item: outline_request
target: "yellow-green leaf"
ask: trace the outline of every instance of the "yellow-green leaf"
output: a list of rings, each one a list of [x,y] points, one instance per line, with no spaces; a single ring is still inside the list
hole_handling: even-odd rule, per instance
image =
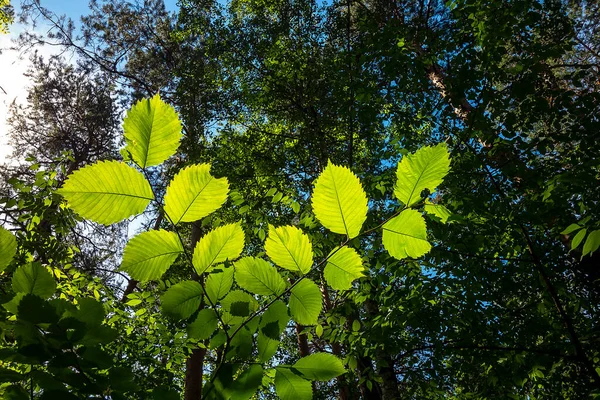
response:
[[[245,238],[244,233],[239,223],[235,223],[219,227],[206,234],[197,244],[194,250],[193,259],[193,266],[198,274],[209,272],[216,264],[239,257],[243,249]]]
[[[383,227],[383,244],[387,251],[394,257],[398,259],[408,258],[406,257],[416,258],[420,257],[428,252],[432,248],[427,239],[426,225],[423,217],[417,210],[407,209],[402,212],[396,217],[387,222]]]
[[[304,274],[310,270],[313,262],[313,257],[312,246],[308,236],[303,233],[299,228],[291,226],[285,226],[276,228],[269,224],[269,234],[265,243],[265,249],[267,254],[275,264],[283,268]]]
[[[184,250],[182,245],[176,233],[163,230],[151,230],[153,231],[144,232],[136,236],[129,241],[125,247],[121,269],[129,274],[132,278],[142,282],[158,279],[164,274],[177,258]]]
[[[295,373],[288,369],[281,368],[277,370],[274,382],[278,398],[282,400],[308,400],[312,399],[312,387],[311,382],[295,374]]]
[[[210,301],[214,304],[228,293],[233,285],[234,269],[233,267],[225,268],[221,266],[212,270],[205,282],[205,286],[206,294]]]
[[[322,296],[319,288],[313,281],[306,279],[304,279],[291,289],[291,293],[289,301],[289,306],[292,317],[296,322],[302,325],[312,325],[317,324],[320,313],[322,309]]]
[[[202,309],[198,314],[194,322],[188,325],[187,328],[188,335],[193,338],[204,340],[210,338],[217,328],[218,322],[218,317],[213,309]]]
[[[17,293],[33,294],[45,299],[49,298],[54,294],[56,287],[55,279],[49,270],[38,262],[34,262],[18,267],[14,273],[12,279],[12,287],[14,292]]]
[[[324,276],[329,286],[336,290],[346,290],[350,289],[353,281],[363,276],[364,269],[361,257],[353,248],[343,247],[333,251],[333,255],[329,258],[326,266],[324,270]]]
[[[229,190],[229,185],[226,178],[214,178],[210,173],[210,164],[199,164],[190,166],[180,171],[173,179],[170,183],[166,191],[165,198],[165,210],[171,221],[175,224],[182,222],[193,222],[206,216],[218,209],[226,201]]]
[[[10,263],[14,257],[16,253],[17,249],[17,244],[14,235],[4,228],[0,227],[0,271],[4,270]]]
[[[440,204],[433,204],[427,199],[424,206],[424,211],[439,218],[442,223],[446,223],[448,219],[452,214],[446,207]]]
[[[185,319],[191,316],[200,306],[203,293],[202,287],[197,281],[184,281],[170,287],[161,297],[161,306],[166,315],[176,318]]]
[[[426,189],[432,191],[441,183],[448,172],[450,167],[449,153],[445,144],[442,143],[432,147],[428,146],[422,148],[413,154],[405,156],[398,165],[396,174],[397,180],[394,193],[397,198],[408,207],[414,204],[420,200],[422,191]]]
[[[161,100],[158,94],[150,99],[143,99],[136,103],[128,112],[123,124],[125,138],[127,145],[124,151],[130,153],[134,162],[143,168],[151,166],[159,165],[175,153],[179,145],[181,136],[181,124],[174,108]]]
[[[294,369],[302,374],[306,378],[310,380],[327,381],[345,373],[346,372],[340,359],[331,354],[325,353],[315,353],[302,358],[296,362],[293,366]]]
[[[236,281],[240,287],[252,293],[262,295],[280,295],[286,288],[286,284],[275,268],[266,261],[258,258],[250,257],[245,257],[234,263],[235,271],[235,277]]]
[[[150,185],[141,172],[132,167],[117,161],[103,161],[83,167],[70,175],[58,193],[65,197],[72,209],[83,217],[99,223],[107,225],[121,221],[131,216],[143,212],[149,203],[154,197]]]
[[[588,236],[583,247],[583,251],[582,255],[585,256],[589,254],[593,254],[600,246],[600,230],[593,230]]]
[[[587,229],[585,228],[581,230],[574,236],[574,237],[572,241],[571,248],[573,250],[577,248],[583,240],[585,236],[587,233]]]
[[[351,239],[358,235],[367,216],[368,206],[367,198],[358,177],[347,168],[329,163],[316,181],[312,200],[313,212],[322,225],[333,232],[346,235]]]

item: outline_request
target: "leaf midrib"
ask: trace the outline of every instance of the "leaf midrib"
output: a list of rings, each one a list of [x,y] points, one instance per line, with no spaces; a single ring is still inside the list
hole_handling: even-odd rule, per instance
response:
[[[115,192],[110,192],[88,191],[74,191],[63,190],[59,191],[62,193],[81,194],[88,194],[105,195],[109,195],[120,196],[137,198],[147,200],[152,200],[155,198],[151,197],[147,197],[134,195]]]
[[[396,231],[392,229],[386,228],[384,226],[383,230],[386,230],[390,232],[405,236],[410,237],[415,239],[420,240],[427,242],[428,242],[427,239],[425,239],[408,234],[401,232]]]
[[[336,199],[344,227],[347,236],[350,236],[349,232],[344,215],[338,192],[337,187],[335,180],[335,175],[332,169],[332,181]]]
[[[163,253],[149,257],[137,262],[124,266],[124,268],[132,266],[136,266],[140,264],[156,258],[162,257],[175,254],[179,254],[183,253],[183,250],[178,250],[180,251],[175,251]]]
[[[282,245],[286,250],[292,259],[294,263],[297,267],[299,272],[302,273],[304,273],[300,265],[296,260],[296,259],[290,250],[285,244],[277,229],[274,229],[276,234]]]

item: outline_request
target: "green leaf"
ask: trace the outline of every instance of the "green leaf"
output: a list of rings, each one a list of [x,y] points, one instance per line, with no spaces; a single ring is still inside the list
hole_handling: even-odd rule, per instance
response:
[[[566,235],[578,230],[582,228],[580,225],[574,223],[574,224],[569,225],[566,229],[559,233],[562,235]]]
[[[290,312],[293,318],[298,324],[305,325],[313,325],[318,322],[318,318],[322,309],[322,299],[320,289],[315,283],[308,279],[304,279],[291,289],[291,293],[289,301]]]
[[[223,267],[218,269],[214,269],[207,278],[205,285],[206,294],[213,304],[225,296],[230,290],[233,284],[234,268],[225,268]]]
[[[12,287],[14,292],[19,293],[33,294],[45,299],[50,297],[55,293],[56,285],[53,275],[49,272],[47,268],[36,262],[33,262],[17,268],[12,278]]]
[[[235,277],[236,281],[240,287],[252,293],[262,295],[279,295],[285,291],[286,285],[281,276],[273,266],[264,260],[252,257],[245,257],[234,263],[235,271]]]
[[[184,250],[182,245],[176,233],[163,230],[151,230],[153,231],[144,232],[136,236],[129,241],[125,247],[121,269],[129,274],[132,278],[142,282],[158,279],[164,274],[177,258]]]
[[[50,303],[35,295],[31,294],[26,294],[21,300],[18,305],[18,311],[17,313],[18,319],[27,321],[33,324],[48,323],[55,323],[58,319],[55,310]]]
[[[316,325],[315,329],[315,333],[319,338],[322,337],[323,333],[324,333],[324,329],[323,329],[322,325]]]
[[[14,235],[7,230],[0,226],[0,271],[3,271],[10,263],[14,257],[16,253],[17,249],[17,244]]]
[[[265,250],[270,259],[280,267],[305,274],[310,270],[313,262],[313,255],[312,246],[308,236],[303,233],[301,229],[291,226],[285,226],[276,228],[269,224],[269,233],[265,245]]]
[[[235,317],[246,317],[250,315],[255,312],[258,308],[258,304],[256,300],[249,294],[245,292],[239,290],[235,290],[230,292],[221,302],[221,304],[225,310]]]
[[[217,328],[218,324],[218,319],[217,315],[214,310],[210,309],[204,309],[199,312],[197,317],[194,322],[187,326],[187,331],[189,336],[200,340],[204,340],[210,338]]]
[[[2,395],[5,400],[27,400],[31,398],[28,393],[22,386],[18,385],[11,385],[4,388],[3,389]]]
[[[357,176],[345,167],[337,166],[329,162],[326,168],[316,180],[312,200],[312,204],[315,215],[322,225],[333,232],[347,235],[350,239],[358,235],[367,216],[368,206],[367,197]]]
[[[324,270],[324,276],[329,286],[336,290],[346,290],[350,289],[353,281],[363,276],[364,276],[364,269],[361,257],[354,249],[345,247],[332,251],[333,255],[327,260],[327,264]]]
[[[446,207],[440,204],[434,204],[427,200],[424,206],[424,211],[439,218],[442,223],[446,223],[448,219],[452,214]]]
[[[276,354],[280,344],[280,340],[275,340],[259,332],[257,336],[257,345],[258,357],[260,362],[267,362]]]
[[[432,147],[427,146],[420,149],[413,154],[405,156],[398,165],[396,174],[397,180],[394,192],[396,197],[406,206],[409,207],[417,202],[421,199],[421,192],[426,189],[432,191],[440,184],[449,171],[450,165],[449,153],[445,144],[442,143]]]
[[[259,325],[260,332],[272,339],[279,340],[281,334],[287,326],[290,319],[287,306],[282,301],[278,300],[272,303],[267,310],[262,314]]]
[[[575,236],[572,241],[571,248],[572,250],[576,249],[583,240],[587,232],[587,229],[583,228],[585,229],[580,230]]]
[[[288,324],[290,320],[287,306],[282,301],[277,300],[265,311],[261,317],[259,325],[259,332],[257,338],[257,347],[259,359],[262,362],[268,362],[276,353],[280,343],[280,338],[281,334]]]
[[[226,178],[217,179],[210,175],[210,164],[201,164],[199,165],[193,165],[183,169],[174,177],[167,188],[164,200],[166,204],[164,208],[171,221],[175,224],[182,222],[192,222],[200,219],[220,208],[227,198],[229,190],[229,185]]]
[[[193,264],[195,269],[198,274],[209,272],[211,267],[219,263],[239,257],[243,249],[245,238],[244,233],[239,223],[235,223],[216,228],[201,238],[195,247],[193,257]]]
[[[141,173],[134,168],[117,161],[102,161],[84,167],[71,174],[62,187],[56,192],[64,196],[73,210],[83,217],[102,224],[107,225],[121,221],[133,215],[141,214],[154,197],[150,185]]]
[[[82,297],[77,299],[78,305],[78,309],[74,317],[90,326],[96,327],[102,324],[106,314],[104,307],[102,303],[92,298],[86,297]]]
[[[423,217],[417,210],[408,209],[403,211],[396,217],[384,224],[383,229],[383,244],[386,250],[395,258],[400,259],[409,257],[416,258],[420,257],[428,252],[432,248],[427,239],[426,225]]]
[[[588,236],[583,247],[583,256],[590,254],[593,254],[600,246],[600,230],[593,230]]]
[[[3,308],[15,315],[18,313],[18,306],[23,297],[27,294],[25,293],[16,293],[16,295],[9,301],[2,304]]]
[[[173,107],[163,102],[158,94],[152,98],[139,100],[129,111],[123,122],[124,136],[127,144],[125,151],[129,152],[134,162],[143,168],[160,164],[174,154],[179,146],[182,128],[177,113]]]
[[[308,400],[312,399],[312,387],[311,382],[301,377],[288,369],[281,368],[277,370],[274,381],[277,394],[281,400]]]
[[[293,368],[301,373],[306,378],[310,380],[327,381],[345,373],[346,371],[341,360],[332,354],[324,353],[316,353],[299,359],[293,366]]]
[[[252,364],[246,370],[241,373],[228,390],[230,396],[230,400],[248,400],[256,393],[262,382],[263,374],[263,370],[262,366],[256,364]]]
[[[162,296],[161,299],[162,308],[165,314],[175,318],[184,319],[189,318],[200,306],[203,293],[202,287],[197,281],[184,281],[170,287]]]

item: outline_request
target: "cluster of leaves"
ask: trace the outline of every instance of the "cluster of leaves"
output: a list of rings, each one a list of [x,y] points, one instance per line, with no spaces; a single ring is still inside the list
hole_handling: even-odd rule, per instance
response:
[[[13,10],[10,4],[10,0],[0,0],[0,34],[7,33],[9,25],[13,22]]]
[[[311,381],[327,381],[346,372],[342,360],[326,352],[306,356],[291,365],[277,364],[274,370],[264,370],[262,364],[269,362],[277,352],[281,335],[291,320],[302,325],[317,325],[322,311],[322,293],[314,278],[321,272],[330,288],[342,291],[352,288],[354,281],[365,274],[360,250],[352,247],[357,237],[383,230],[382,243],[391,255],[399,259],[420,257],[430,250],[424,218],[414,207],[422,205],[421,191],[435,189],[449,170],[449,158],[445,146],[427,147],[405,158],[398,164],[395,194],[404,207],[373,229],[362,230],[368,211],[368,201],[358,177],[346,168],[329,163],[314,184],[312,206],[315,216],[325,228],[346,238],[323,259],[315,261],[310,238],[296,226],[270,226],[264,249],[271,263],[258,255],[239,258],[244,250],[245,234],[239,222],[215,228],[200,238],[192,252],[187,250],[178,230],[183,223],[199,221],[222,206],[229,192],[228,179],[212,177],[208,164],[191,165],[179,171],[167,186],[164,198],[158,199],[152,186],[144,175],[152,167],[160,164],[176,152],[181,136],[181,126],[175,110],[156,97],[138,102],[127,115],[124,126],[127,145],[123,151],[127,161],[101,161],[82,168],[70,175],[58,193],[66,198],[70,207],[81,216],[103,224],[115,223],[143,211],[154,200],[170,223],[171,228],[148,231],[133,237],[126,246],[121,269],[140,282],[159,280],[179,256],[184,256],[190,279],[171,284],[160,297],[162,312],[175,320],[184,320],[189,337],[217,354],[210,383],[204,393],[215,398],[249,398],[265,382],[273,382],[281,399],[312,398]],[[25,335],[21,347],[34,346],[37,360],[49,370],[68,354],[77,354],[61,365],[63,372],[75,368],[78,383],[74,386],[79,392],[110,386],[112,395],[118,395],[121,380],[132,375],[97,363],[108,358],[99,345],[112,341],[117,332],[102,323],[105,315],[102,304],[93,299],[79,298],[69,301],[59,298],[47,300],[55,294],[55,279],[47,266],[34,262],[17,267],[12,279],[15,296],[5,307],[33,332],[41,329],[47,334]],[[16,241],[8,231],[2,230],[1,250],[5,268],[16,253]],[[441,206],[427,204],[424,210],[438,214]],[[59,381],[72,385],[74,380],[61,375]],[[44,387],[44,393],[51,393],[56,388]],[[57,337],[47,343],[50,334]]]
[[[584,243],[582,250],[582,258],[589,255],[591,256],[600,246],[600,229],[591,229],[584,226],[591,218],[587,217],[578,223],[571,224],[561,232],[561,235],[572,235],[571,249],[574,250],[578,248],[581,243]]]

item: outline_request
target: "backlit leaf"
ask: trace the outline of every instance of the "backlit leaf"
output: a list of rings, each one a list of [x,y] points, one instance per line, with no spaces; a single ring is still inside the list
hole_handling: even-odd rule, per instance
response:
[[[282,301],[278,300],[269,306],[269,307],[262,315],[260,320],[259,327],[260,332],[275,340],[279,340],[281,334],[288,324],[290,319],[287,306]]]
[[[358,177],[347,168],[335,165],[330,162],[316,181],[312,199],[312,204],[315,215],[322,225],[333,232],[346,235],[351,239],[358,235],[367,216],[368,207],[367,198]]]
[[[219,267],[221,268],[215,269],[211,272],[206,280],[205,285],[206,294],[213,304],[225,296],[230,290],[232,286],[234,278],[234,268],[230,267],[229,268]]]
[[[244,370],[228,389],[228,392],[230,400],[247,400],[252,397],[261,385],[263,376],[263,370],[262,366],[256,364],[252,364],[245,370]]]
[[[259,325],[259,330],[257,338],[257,347],[259,360],[263,362],[269,361],[276,353],[280,343],[280,338],[281,334],[288,324],[290,320],[287,306],[282,301],[277,300],[265,311],[261,317]]]
[[[165,210],[171,221],[175,224],[182,222],[192,222],[200,219],[220,208],[227,198],[229,190],[229,185],[226,178],[214,178],[210,173],[210,164],[199,164],[190,166],[180,171],[173,179],[167,188],[165,196]]]
[[[577,248],[583,240],[587,232],[587,229],[583,228],[585,229],[580,230],[574,237],[572,241],[571,248],[573,250]]]
[[[141,214],[154,197],[150,185],[141,172],[132,167],[117,161],[102,161],[97,163],[83,167],[70,175],[62,187],[56,191],[65,197],[72,209],[84,218],[106,225],[119,222],[133,215]]]
[[[33,294],[45,299],[49,298],[53,295],[56,288],[56,284],[53,275],[49,272],[47,268],[36,262],[32,262],[22,266],[16,269],[12,278],[12,287],[14,292],[18,293]]]
[[[281,276],[273,266],[266,261],[258,258],[250,257],[245,257],[234,263],[235,271],[235,277],[236,281],[240,287],[252,293],[262,295],[279,295],[286,289],[286,285]]]
[[[200,274],[207,272],[216,264],[239,257],[243,249],[245,237],[242,229],[239,223],[235,223],[216,228],[201,238],[194,249],[193,260],[194,267],[197,273]]]
[[[182,245],[176,233],[163,230],[152,230],[150,231],[141,233],[130,240],[125,247],[121,269],[129,274],[132,278],[142,282],[158,279],[164,274],[177,258],[184,250]]]
[[[341,360],[332,354],[324,353],[315,353],[302,358],[293,365],[293,368],[301,373],[306,378],[310,380],[327,381],[345,373],[346,372]]]
[[[304,279],[291,289],[291,293],[289,301],[289,306],[292,317],[296,322],[302,325],[313,325],[318,322],[318,318],[322,309],[322,296],[319,288],[313,281],[306,279]]]
[[[284,226],[276,228],[269,224],[269,234],[265,243],[265,250],[270,259],[280,267],[304,274],[310,270],[313,262],[313,257],[312,246],[308,236],[303,233],[300,229],[293,226]]]
[[[386,250],[394,257],[398,259],[408,258],[406,257],[416,258],[420,257],[427,253],[431,248],[431,246],[427,239],[426,225],[423,217],[417,210],[407,209],[383,225],[383,244]]]
[[[174,318],[185,319],[191,316],[200,306],[203,293],[202,287],[197,281],[184,281],[170,287],[161,297],[161,305],[164,313]]]
[[[395,195],[407,208],[420,200],[422,191],[426,189],[432,191],[441,183],[448,172],[450,167],[449,153],[445,144],[442,143],[432,147],[430,146],[423,147],[413,154],[405,156],[398,165],[396,173],[397,177],[397,181],[394,191]]]
[[[333,254],[327,261],[327,263],[323,273],[328,284],[335,290],[346,290],[350,289],[353,281],[363,276],[364,269],[361,257],[354,249],[348,247],[344,247],[336,251],[332,252]]]
[[[127,144],[125,151],[129,152],[134,162],[143,168],[160,164],[174,154],[178,148],[181,136],[181,124],[174,108],[161,100],[158,94],[150,99],[143,99],[137,102],[128,112],[123,122],[124,136]]]
[[[202,309],[198,314],[197,318],[192,323],[187,326],[187,331],[189,336],[200,340],[204,340],[210,338],[217,328],[218,324],[218,319],[217,315],[213,309]]]
[[[448,219],[452,214],[446,207],[440,204],[434,204],[427,200],[424,206],[424,211],[439,218],[442,223],[446,223]]]
[[[584,244],[583,249],[583,256],[585,256],[589,254],[593,254],[600,246],[600,230],[595,230],[590,233],[587,238]]]
[[[10,263],[14,257],[16,253],[17,248],[17,244],[14,235],[7,230],[0,226],[0,271],[4,270]]]
[[[221,301],[221,304],[225,310],[235,317],[246,317],[250,315],[255,312],[258,308],[258,304],[256,300],[249,294],[240,290],[235,290],[228,293],[226,297]]]
[[[580,225],[576,224],[570,224],[566,229],[559,233],[562,235],[566,235],[578,230],[582,228]]]
[[[305,379],[288,369],[282,368],[277,370],[274,383],[278,397],[282,400],[308,400],[312,399],[312,387],[311,382]]]

